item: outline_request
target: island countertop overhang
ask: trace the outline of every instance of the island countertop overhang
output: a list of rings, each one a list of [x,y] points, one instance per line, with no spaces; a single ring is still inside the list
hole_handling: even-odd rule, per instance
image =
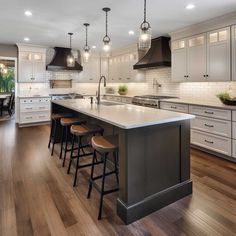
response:
[[[167,123],[180,121],[193,119],[195,116],[187,114],[151,108],[138,106],[129,104],[112,105],[106,106],[108,105],[99,104],[99,105],[95,103],[91,104],[89,99],[74,99],[70,100],[55,100],[51,102],[72,110],[97,119],[113,125],[123,129],[129,129],[145,127],[154,125],[158,125]]]

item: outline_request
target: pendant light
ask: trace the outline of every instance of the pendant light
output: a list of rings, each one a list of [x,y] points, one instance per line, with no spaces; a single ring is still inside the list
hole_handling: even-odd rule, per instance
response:
[[[106,13],[106,34],[103,39],[103,49],[106,53],[107,52],[110,50],[110,45],[111,41],[110,38],[107,33],[108,31],[108,13],[111,9],[106,7],[106,8],[101,9]]]
[[[88,26],[91,24],[85,23],[84,24],[86,31],[86,43],[84,47],[83,57],[84,61],[84,62],[88,62],[91,55],[90,51],[90,47],[88,45]]]
[[[73,33],[68,33],[68,34],[70,38],[70,50],[71,50],[69,55],[67,57],[67,66],[70,67],[74,67],[75,65],[75,59],[72,53],[72,39]]]
[[[140,28],[139,45],[139,49],[142,50],[146,51],[150,49],[151,47],[151,37],[152,39],[150,23],[146,21],[146,0],[144,0],[144,20],[141,25]]]

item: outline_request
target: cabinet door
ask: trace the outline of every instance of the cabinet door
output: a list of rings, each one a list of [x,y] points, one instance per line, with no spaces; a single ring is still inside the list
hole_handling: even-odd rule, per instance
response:
[[[178,40],[173,42],[172,45],[172,81],[186,81],[187,79],[187,57],[186,40],[184,39],[182,40]]]
[[[232,80],[236,80],[236,25],[234,26],[232,26],[231,31],[232,47]]]
[[[207,80],[212,81],[227,81],[231,79],[230,76],[230,72],[231,68],[230,63],[230,27],[226,27],[228,28],[225,28],[210,32],[207,35]]]
[[[45,70],[46,72],[46,66],[44,62],[38,61],[39,62],[34,61],[33,64],[33,76],[34,82],[46,82],[45,73],[46,75]]]
[[[33,65],[31,61],[19,61],[19,76],[18,81],[21,82],[33,82]]]
[[[108,71],[109,65],[109,61],[107,57],[102,58],[104,57],[102,57],[101,60],[101,71],[100,76],[104,75],[108,80],[108,73],[109,69]]]
[[[207,58],[206,43],[206,34],[202,34],[200,35],[194,36],[190,38],[188,38],[187,43],[187,69],[188,75],[187,79],[190,81],[205,81],[206,75],[206,62]]]

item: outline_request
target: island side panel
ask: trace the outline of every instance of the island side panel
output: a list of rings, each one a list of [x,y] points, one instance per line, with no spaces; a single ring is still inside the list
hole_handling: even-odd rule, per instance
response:
[[[177,200],[192,193],[192,185],[189,174],[190,167],[189,163],[190,155],[190,121],[183,121],[181,122],[174,122],[161,125],[152,126],[136,129],[125,130],[119,129],[119,145],[120,151],[119,155],[120,177],[120,189],[117,208],[118,214],[123,220],[127,224],[132,222]]]

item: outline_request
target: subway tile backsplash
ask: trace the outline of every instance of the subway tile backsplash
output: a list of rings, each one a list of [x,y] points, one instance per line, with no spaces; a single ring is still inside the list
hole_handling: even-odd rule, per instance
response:
[[[191,99],[204,100],[208,102],[213,102],[217,99],[216,94],[223,91],[231,92],[232,96],[236,96],[236,82],[193,82],[179,83],[171,81],[171,68],[163,68],[161,69],[154,69],[146,71],[146,83],[128,83],[129,93],[127,93],[131,96],[135,95],[148,94],[162,94],[176,96],[186,99]],[[22,95],[37,94],[56,93],[60,93],[77,92],[83,94],[95,94],[97,89],[97,83],[78,83],[78,73],[72,72],[46,72],[45,83],[24,83],[18,84],[18,94]],[[73,84],[72,88],[64,89],[50,89],[48,81],[51,79],[73,79]],[[113,86],[117,88],[120,85],[117,83],[108,83],[108,86]],[[162,86],[160,87],[153,85],[153,81],[158,83]],[[102,93],[104,90],[102,87]]]

